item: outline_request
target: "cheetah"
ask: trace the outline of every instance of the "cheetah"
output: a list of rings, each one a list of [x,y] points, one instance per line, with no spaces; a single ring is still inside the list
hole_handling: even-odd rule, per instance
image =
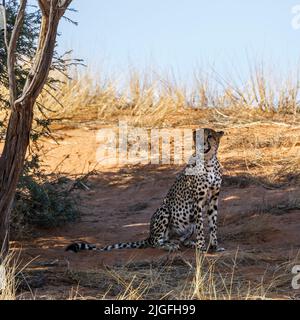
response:
[[[225,249],[218,247],[217,230],[218,199],[222,178],[222,172],[220,164],[217,158],[217,154],[220,140],[224,134],[223,130],[218,132],[212,129],[206,128],[204,129],[199,129],[193,132],[194,147],[195,151],[184,169],[177,175],[176,180],[163,200],[161,205],[153,215],[150,222],[150,232],[147,239],[139,241],[123,243],[119,243],[102,247],[82,242],[76,242],[69,245],[66,250],[77,252],[83,250],[109,251],[114,249],[145,248],[149,247],[165,249],[172,252],[178,250],[182,247],[195,248],[203,252],[210,251],[220,252]],[[209,226],[209,242],[207,248],[205,242],[203,216],[205,211],[207,213]],[[194,240],[191,238],[195,235]]]

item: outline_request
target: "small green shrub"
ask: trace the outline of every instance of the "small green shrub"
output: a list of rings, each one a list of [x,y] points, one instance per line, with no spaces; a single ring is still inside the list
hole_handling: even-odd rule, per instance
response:
[[[39,227],[48,228],[60,226],[65,223],[74,221],[80,216],[76,206],[76,202],[70,191],[65,187],[69,180],[66,178],[61,178],[49,181],[49,177],[45,176],[41,171],[39,165],[38,157],[33,157],[32,161],[27,161],[24,170],[24,172],[19,182],[16,195],[11,218],[11,226],[16,237],[22,237],[27,233],[29,236],[31,227]]]

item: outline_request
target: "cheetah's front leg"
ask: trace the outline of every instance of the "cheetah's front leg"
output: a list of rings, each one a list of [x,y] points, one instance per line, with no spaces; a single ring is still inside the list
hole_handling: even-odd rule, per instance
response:
[[[203,210],[205,202],[205,201],[204,197],[203,199],[199,199],[195,205],[195,210],[196,234],[196,248],[204,252],[206,251],[205,242],[204,232],[203,217]]]
[[[209,245],[208,247],[209,251],[213,251],[218,252],[226,250],[223,248],[219,248],[218,246],[217,233],[217,225],[218,205],[218,198],[219,192],[215,193],[217,194],[212,195],[211,199],[210,199],[207,213],[208,215],[209,228],[210,234]]]

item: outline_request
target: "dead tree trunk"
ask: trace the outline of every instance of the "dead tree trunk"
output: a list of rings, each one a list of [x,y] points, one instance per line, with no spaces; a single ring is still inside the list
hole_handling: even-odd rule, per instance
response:
[[[8,68],[10,99],[11,111],[4,148],[0,160],[0,248],[3,256],[5,256],[9,248],[9,225],[11,209],[15,194],[17,184],[22,170],[29,141],[29,137],[32,125],[33,115],[33,106],[47,79],[54,51],[58,25],[61,18],[72,0],[38,0],[42,15],[39,40],[38,46],[33,65],[29,73],[27,80],[20,96],[16,97],[16,82],[14,70],[16,45],[23,22],[27,0],[21,0],[15,24],[10,40],[6,42],[7,44],[8,59],[7,64]]]

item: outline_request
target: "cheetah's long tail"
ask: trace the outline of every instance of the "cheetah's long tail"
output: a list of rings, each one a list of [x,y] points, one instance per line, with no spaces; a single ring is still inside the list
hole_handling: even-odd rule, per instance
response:
[[[146,239],[145,240],[123,243],[119,243],[102,247],[97,247],[96,245],[83,242],[75,242],[67,246],[66,251],[72,251],[77,253],[77,252],[85,250],[106,251],[110,251],[116,249],[131,249],[138,248],[140,249],[150,247],[149,241],[150,240]]]

